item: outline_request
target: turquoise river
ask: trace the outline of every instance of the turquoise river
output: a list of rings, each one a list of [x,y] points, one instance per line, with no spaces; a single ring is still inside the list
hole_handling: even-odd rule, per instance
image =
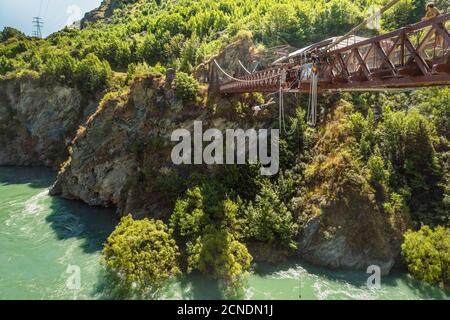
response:
[[[117,222],[113,210],[89,207],[81,203],[49,196],[48,191],[55,178],[55,174],[47,169],[39,168],[20,168],[6,167],[0,169],[0,299],[110,299],[115,297],[110,287],[106,285],[100,262],[102,244],[113,229]],[[243,297],[247,299],[316,299],[448,299],[450,294],[437,288],[414,280],[406,274],[394,274],[381,278],[381,289],[369,289],[366,285],[367,274],[363,272],[331,271],[300,263],[292,262],[275,266],[255,265],[249,278]],[[213,283],[197,275],[175,280],[160,297],[167,299],[202,299],[221,298],[220,292]],[[77,266],[80,271],[80,285],[79,289],[66,285],[71,275],[69,266]]]

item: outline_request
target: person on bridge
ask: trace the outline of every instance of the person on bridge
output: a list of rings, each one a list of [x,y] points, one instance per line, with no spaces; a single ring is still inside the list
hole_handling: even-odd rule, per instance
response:
[[[434,3],[431,2],[426,5],[426,13],[424,17],[423,16],[422,21],[426,21],[434,18],[440,15],[440,11],[436,8],[435,9]],[[443,47],[444,39],[437,31],[435,35],[436,37],[436,44]]]

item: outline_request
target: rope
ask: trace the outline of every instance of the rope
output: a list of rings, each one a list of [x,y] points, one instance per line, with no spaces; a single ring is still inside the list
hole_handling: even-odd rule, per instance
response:
[[[291,135],[295,132],[297,128],[298,122],[299,121],[295,120],[290,131],[289,132],[286,128],[286,122],[284,106],[284,91],[282,86],[282,82],[280,80],[279,95],[279,125],[280,131],[283,130],[283,132],[287,135]],[[289,91],[297,81],[293,81],[293,82],[286,91]],[[284,75],[281,77],[285,77],[285,73]]]
[[[219,70],[229,78],[232,80],[239,82],[248,83],[257,82],[275,78],[280,77],[280,74],[275,75],[260,79],[250,80],[245,80],[237,78],[234,77],[230,75],[224,70],[221,67],[215,59],[214,60],[214,61]]]

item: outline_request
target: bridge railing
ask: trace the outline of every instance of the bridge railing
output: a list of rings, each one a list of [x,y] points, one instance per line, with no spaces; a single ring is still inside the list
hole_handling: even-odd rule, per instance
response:
[[[362,81],[374,78],[398,77],[402,75],[428,75],[434,73],[434,65],[445,64],[450,52],[450,35],[448,31],[450,24],[450,13],[430,20],[417,23],[389,33],[359,42],[346,47],[323,53],[320,56],[324,66],[324,71],[322,75],[322,80],[339,81]]]

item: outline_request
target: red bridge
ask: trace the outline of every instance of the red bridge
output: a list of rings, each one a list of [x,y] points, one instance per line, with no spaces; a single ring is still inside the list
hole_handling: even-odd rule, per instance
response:
[[[450,13],[382,35],[370,39],[360,38],[348,39],[338,43],[330,48],[330,41],[313,45],[283,59],[268,69],[252,73],[221,84],[220,89],[221,93],[266,92],[274,92],[281,89],[287,92],[309,92],[313,81],[317,81],[317,91],[357,91],[384,90],[394,88],[412,88],[432,86],[450,86]]]

